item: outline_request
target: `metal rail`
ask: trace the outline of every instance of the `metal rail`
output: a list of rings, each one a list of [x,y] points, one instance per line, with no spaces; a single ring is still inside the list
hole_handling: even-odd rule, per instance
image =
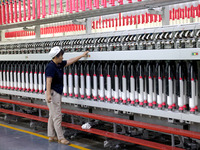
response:
[[[105,121],[114,123],[126,125],[136,127],[152,130],[166,133],[178,135],[189,137],[197,139],[200,139],[200,134],[199,132],[189,131],[186,130],[169,127],[158,125],[152,124],[136,121],[119,118],[107,116],[97,114],[93,114],[85,112],[76,111],[74,110],[62,109],[62,113],[84,117],[89,118]],[[48,107],[43,105],[36,104],[24,102],[13,100],[11,100],[0,98],[0,102],[8,103],[25,106],[48,110]]]
[[[200,49],[198,48],[187,48],[183,49],[170,49],[150,50],[139,50],[119,51],[108,51],[94,52],[90,52],[89,55],[90,57],[79,59],[82,61],[86,60],[88,61],[92,60],[93,61],[102,61],[129,60],[200,60],[200,55],[192,55],[192,53],[196,53],[200,54]],[[40,54],[10,54],[0,55],[0,61],[50,61],[51,59],[48,53],[42,53]],[[68,52],[64,54],[64,60],[67,60],[73,57],[79,56],[79,55],[83,53],[84,52]]]
[[[105,131],[102,130],[94,129],[93,128],[88,130],[82,129],[80,125],[75,125],[70,123],[62,122],[62,126],[64,127],[71,128],[77,130],[83,131],[95,134],[107,137],[112,138],[119,140],[125,141],[131,143],[142,145],[144,146],[153,148],[163,150],[184,150],[181,148],[179,148],[166,145],[158,143],[145,140],[132,137],[130,137],[123,135],[118,134]],[[28,118],[30,119],[39,121],[48,123],[48,118],[40,117],[28,114],[26,114],[9,110],[4,109],[0,108],[0,112],[12,115],[19,116],[24,118]]]
[[[156,109],[158,108],[152,109],[153,108],[135,106],[119,104],[102,102],[97,101],[93,101],[84,99],[79,99],[67,97],[63,97],[62,102],[69,104],[82,105],[90,106],[91,107],[102,108],[112,110],[125,111],[130,113],[141,114],[149,116],[155,116],[157,117],[175,119],[183,121],[191,122],[200,123],[200,113],[195,114],[191,114],[190,112],[183,113],[176,111],[162,110]],[[32,93],[26,92],[13,91],[11,90],[0,89],[0,93],[4,94],[20,96],[28,98],[41,99],[45,99],[45,95],[43,94]]]

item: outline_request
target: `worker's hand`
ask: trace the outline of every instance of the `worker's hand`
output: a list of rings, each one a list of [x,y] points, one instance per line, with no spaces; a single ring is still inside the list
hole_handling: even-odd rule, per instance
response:
[[[47,98],[46,96],[47,100],[47,102],[50,103],[52,102],[51,98],[51,94],[47,94]]]
[[[89,51],[87,51],[83,53],[82,56],[83,57],[88,57],[88,55]]]

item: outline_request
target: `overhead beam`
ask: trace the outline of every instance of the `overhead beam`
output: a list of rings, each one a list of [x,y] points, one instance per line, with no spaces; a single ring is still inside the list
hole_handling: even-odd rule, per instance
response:
[[[145,1],[118,6],[111,7],[98,9],[85,11],[83,12],[76,13],[67,15],[59,16],[51,18],[40,19],[31,21],[21,22],[23,23],[12,24],[2,25],[0,26],[0,30],[2,30],[14,28],[24,27],[40,25],[48,24],[58,22],[68,21],[76,19],[80,19],[93,17],[106,15],[118,13],[122,12],[134,11],[143,9],[160,7],[170,5],[181,3],[188,2],[188,0],[148,0],[146,1]],[[192,1],[198,1],[196,0],[189,0]]]

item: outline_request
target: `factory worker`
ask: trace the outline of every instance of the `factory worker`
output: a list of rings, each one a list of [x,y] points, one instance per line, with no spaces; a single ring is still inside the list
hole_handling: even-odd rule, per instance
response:
[[[48,134],[49,140],[50,142],[57,141],[62,144],[69,144],[69,141],[65,139],[63,133],[61,124],[62,120],[61,107],[61,101],[63,89],[63,71],[64,67],[66,67],[76,62],[83,57],[87,57],[88,51],[84,52],[82,55],[63,61],[63,57],[64,51],[62,50],[58,47],[54,47],[50,50],[49,55],[52,59],[47,66],[45,70],[46,84],[46,99],[49,110],[48,129]]]

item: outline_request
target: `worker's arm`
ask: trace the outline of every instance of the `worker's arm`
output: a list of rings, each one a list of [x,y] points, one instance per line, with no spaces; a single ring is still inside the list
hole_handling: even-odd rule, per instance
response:
[[[52,77],[47,77],[46,80],[46,98],[48,103],[52,102],[51,101],[51,89]]]
[[[88,51],[85,52],[81,55],[70,59],[68,60],[67,61],[67,65],[66,63],[65,67],[70,65],[76,62],[83,57],[87,57],[87,54],[90,52]]]

